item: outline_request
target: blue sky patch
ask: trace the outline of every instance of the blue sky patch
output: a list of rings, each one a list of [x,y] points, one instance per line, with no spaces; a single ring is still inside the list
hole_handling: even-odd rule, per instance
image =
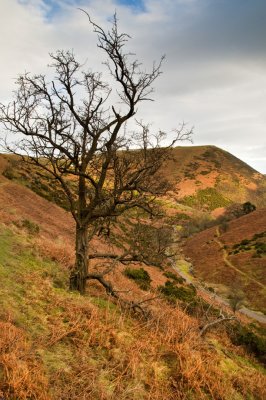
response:
[[[53,18],[53,16],[59,12],[60,12],[61,8],[61,6],[58,1],[54,0],[44,0],[45,5],[49,6],[48,7],[48,11],[46,13],[46,18],[49,20]]]
[[[45,15],[48,20],[52,20],[55,15],[63,11],[64,9],[64,5],[72,5],[75,7],[81,6],[82,0],[43,0],[44,4],[47,6],[48,10],[46,11],[46,15]]]
[[[145,5],[143,0],[116,0],[118,4],[130,7],[137,11],[145,11]]]

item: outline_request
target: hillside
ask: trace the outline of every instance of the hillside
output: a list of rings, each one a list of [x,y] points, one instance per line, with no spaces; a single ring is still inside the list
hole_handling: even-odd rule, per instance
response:
[[[169,194],[172,198],[194,208],[211,211],[221,207],[227,207],[231,202],[239,203],[243,203],[247,201],[254,203],[258,208],[266,205],[266,181],[265,176],[259,173],[245,163],[229,153],[221,149],[214,146],[195,146],[187,147],[177,147],[173,149],[172,159],[166,162],[161,172],[162,176],[171,184],[171,190]]]
[[[203,336],[202,329],[207,324],[220,318],[221,313],[232,319],[233,311],[216,302],[207,295],[202,296],[193,286],[183,281],[168,264],[160,267],[137,263],[115,264],[106,277],[113,284],[122,299],[118,301],[108,296],[100,285],[93,281],[88,283],[88,291],[85,297],[68,291],[68,278],[73,259],[74,224],[68,212],[52,202],[41,197],[28,188],[34,181],[36,171],[32,174],[10,157],[0,157],[0,169],[17,176],[12,180],[0,175],[0,298],[1,306],[0,325],[0,395],[12,400],[40,399],[59,400],[71,399],[105,400],[122,399],[126,400],[231,399],[263,399],[265,395],[265,371],[263,367],[265,346],[264,327],[237,314],[240,324],[232,320],[224,324],[217,324]],[[116,229],[115,236],[128,236],[132,221],[131,217],[122,221]],[[91,245],[99,251],[106,251],[108,244],[103,237],[97,236]],[[129,306],[132,301],[142,306],[144,313]],[[144,242],[149,252],[153,251],[150,243]],[[92,263],[90,268],[97,269],[99,265]],[[48,197],[53,192],[48,190]],[[102,261],[100,268],[105,267]]]
[[[266,277],[265,273],[266,261],[266,209],[259,209],[249,214],[203,231],[196,234],[186,240],[184,247],[184,253],[191,260],[196,278],[201,279],[213,287],[220,293],[227,297],[237,291],[241,292],[248,307],[259,310],[265,313],[266,295]]]
[[[171,150],[170,157],[163,165],[157,174],[158,180],[162,182],[167,182],[168,188],[166,199],[169,207],[178,211],[180,207],[180,203],[184,206],[201,211],[208,212],[218,211],[234,203],[242,203],[249,201],[259,207],[266,207],[266,177],[255,170],[231,154],[214,146],[192,146],[188,147],[182,146]],[[26,186],[48,200],[55,202],[62,207],[67,209],[68,205],[60,188],[51,177],[33,166],[28,166],[16,156],[0,155],[0,158],[5,160],[4,174],[7,178],[20,183]]]
[[[214,399],[244,399],[248,398],[260,399],[264,397],[265,379],[262,367],[240,347],[232,344],[228,339],[224,330],[212,333],[205,340],[199,336],[199,321],[194,317],[188,315],[179,307],[174,307],[160,300],[154,301],[152,309],[152,317],[145,321],[121,309],[103,294],[95,289],[95,293],[84,297],[66,290],[67,278],[66,269],[57,262],[40,255],[33,239],[26,230],[0,225],[1,318],[0,345],[0,392],[3,397],[10,399],[68,399],[109,400],[118,398],[131,400],[144,399]],[[153,294],[145,292],[147,297]]]

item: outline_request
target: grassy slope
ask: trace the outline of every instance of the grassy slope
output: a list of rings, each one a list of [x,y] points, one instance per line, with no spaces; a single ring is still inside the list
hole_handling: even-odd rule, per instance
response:
[[[265,236],[252,241],[253,236],[265,232],[266,222],[266,209],[261,209],[254,212],[229,222],[225,232],[221,231],[218,239],[216,226],[196,234],[187,240],[184,248],[186,256],[192,259],[196,276],[210,283],[226,286],[231,292],[235,290],[242,290],[249,307],[257,309],[265,312],[265,301],[266,297],[265,264],[266,256],[265,251],[258,255],[256,248],[256,243],[265,243]],[[252,240],[245,246],[241,245],[242,240]],[[224,262],[225,254],[229,264]],[[230,263],[234,266],[230,268]]]
[[[262,399],[264,378],[261,368],[257,366],[240,350],[217,338],[210,338],[212,345],[197,336],[197,321],[183,313],[178,307],[171,307],[165,304],[153,308],[153,319],[147,322],[133,318],[103,297],[82,297],[74,293],[70,293],[64,289],[67,283],[67,271],[57,263],[41,257],[35,245],[34,239],[23,230],[16,228],[11,229],[0,225],[0,277],[1,281],[0,298],[1,305],[0,324],[0,394],[9,399],[65,399],[131,399],[223,399]]]
[[[214,146],[199,146],[185,147],[175,147],[171,153],[171,157],[158,172],[158,179],[167,180],[171,188],[167,196],[174,204],[182,199],[183,204],[194,208],[212,211],[217,208],[225,207],[232,202],[243,203],[246,201],[250,201],[260,207],[266,206],[266,177],[257,172],[249,166],[231,154]],[[6,164],[4,173],[8,178],[19,182],[28,187],[35,192],[45,198],[56,203],[62,207],[67,209],[68,206],[65,200],[63,192],[53,180],[35,167],[26,165],[13,156],[0,156],[0,165],[1,159],[5,158]]]
[[[178,307],[173,307],[159,299],[152,306],[153,318],[147,322],[140,321],[123,312],[108,300],[97,286],[90,287],[90,293],[94,293],[94,297],[82,297],[67,292],[68,267],[71,263],[73,252],[71,241],[73,237],[73,225],[67,214],[59,208],[39,197],[26,188],[0,178],[0,218],[12,228],[0,227],[1,329],[0,339],[1,391],[10,399],[122,399],[218,399],[262,399],[264,378],[257,366],[241,349],[234,347],[224,333],[211,333],[206,341],[198,337],[200,319],[190,317]],[[120,289],[130,289],[133,296],[152,297],[152,293],[142,293],[117,270],[112,278]],[[30,236],[25,229],[25,219],[39,225],[40,233],[36,237]],[[156,285],[163,284],[162,274],[147,267]]]

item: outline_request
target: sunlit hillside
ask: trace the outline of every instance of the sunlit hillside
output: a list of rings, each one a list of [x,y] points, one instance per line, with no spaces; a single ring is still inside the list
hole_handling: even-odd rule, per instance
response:
[[[167,260],[157,267],[143,263],[116,264],[105,278],[111,282],[119,294],[119,300],[109,296],[101,285],[93,281],[88,282],[86,296],[68,291],[69,270],[73,264],[74,224],[68,212],[30,190],[27,176],[26,185],[20,179],[12,180],[0,175],[0,275],[1,279],[0,296],[1,307],[0,326],[0,395],[8,399],[74,399],[103,400],[122,399],[127,400],[164,399],[263,399],[265,395],[265,371],[263,367],[265,347],[264,330],[262,325],[237,312],[235,322],[233,310],[215,301],[211,295],[201,292],[200,288],[185,281]],[[114,228],[121,241],[132,229],[134,216],[130,215]],[[91,244],[94,249],[105,250],[109,243],[101,236],[97,236]],[[5,172],[9,161],[1,157],[1,170]],[[228,321],[217,323],[204,330],[209,324],[227,316]],[[119,250],[121,243],[115,242],[111,245]],[[102,267],[92,262],[91,269]],[[15,170],[20,178],[22,170]]]

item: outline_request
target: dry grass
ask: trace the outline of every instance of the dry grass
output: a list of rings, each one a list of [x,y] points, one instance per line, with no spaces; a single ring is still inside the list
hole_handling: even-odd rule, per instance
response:
[[[45,239],[42,237],[38,237],[33,240],[38,252],[41,256],[46,257],[53,261],[55,261],[68,270],[72,264],[73,266],[74,260],[74,248],[69,243],[65,243],[60,237],[58,240]]]
[[[8,399],[18,399],[22,400],[31,399],[46,400],[50,399],[48,392],[48,382],[44,374],[41,362],[36,356],[31,346],[32,344],[27,339],[23,330],[18,328],[8,321],[0,321],[0,372],[1,376],[0,385],[0,395],[1,395]]]
[[[22,218],[28,218],[40,225],[40,236],[27,238],[27,233],[16,228],[11,232],[0,226],[0,384],[0,395],[10,400],[38,399],[61,400],[194,400],[202,399],[231,400],[265,399],[265,375],[248,361],[249,357],[242,351],[240,361],[236,357],[239,353],[233,345],[220,341],[216,331],[204,339],[199,337],[199,320],[189,316],[178,307],[173,307],[158,298],[149,304],[152,315],[148,321],[139,319],[112,303],[98,287],[89,285],[89,295],[84,297],[66,291],[69,265],[73,262],[73,251],[70,245],[72,237],[72,227],[68,216],[49,203],[51,217],[47,222],[47,203],[23,188],[17,193],[17,185],[5,182],[0,197],[0,204],[11,204],[16,212],[10,217],[10,208],[1,210],[8,222]],[[109,276],[120,290],[128,290],[128,298],[153,297],[154,293],[144,293],[121,274],[121,266]],[[166,280],[157,269],[153,276],[152,288]],[[219,342],[219,346],[209,345],[212,336]],[[147,269],[152,274],[152,268]]]
[[[124,312],[106,298],[95,298],[83,297],[53,288],[49,279],[43,280],[38,274],[27,278],[31,287],[31,293],[24,293],[33,308],[38,308],[40,321],[36,319],[37,324],[42,320],[43,329],[26,332],[15,326],[16,321],[1,321],[1,364],[3,372],[1,390],[10,399],[103,400],[136,400],[227,399],[246,399],[249,395],[256,399],[264,399],[265,377],[256,370],[235,365],[234,371],[224,371],[220,364],[227,358],[198,336],[198,321],[190,317],[177,307],[172,307],[157,299],[152,306],[152,318],[146,321],[133,318],[128,312]],[[41,305],[44,314],[40,315]],[[35,295],[38,287],[38,296]]]

